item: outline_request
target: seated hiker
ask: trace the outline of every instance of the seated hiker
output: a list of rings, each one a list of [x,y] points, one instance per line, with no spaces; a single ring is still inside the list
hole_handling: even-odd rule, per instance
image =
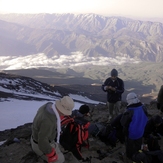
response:
[[[162,117],[158,116],[160,115],[156,115],[152,117],[148,120],[148,121],[145,128],[143,138],[144,136],[144,143],[148,143],[148,147],[150,151],[159,150],[160,150],[160,146],[158,142],[158,139],[162,138],[160,136],[160,135],[159,131],[157,129],[161,124],[163,122]]]
[[[89,110],[90,112],[90,110],[88,105],[84,104],[85,105],[81,105],[79,109],[80,110],[73,110],[71,116],[74,117],[83,117],[84,118],[86,116],[90,116]]]
[[[147,121],[146,127],[145,125],[144,137],[146,138],[150,136],[151,134],[156,135],[157,133],[156,134],[157,129],[161,124],[163,121],[162,117],[158,115],[156,115],[152,117]]]
[[[79,121],[82,121],[86,123],[87,121],[88,123],[88,118],[86,117],[90,117],[90,112],[89,114],[90,110],[90,109],[88,105],[84,104],[85,105],[81,105],[79,108],[79,110],[73,110],[71,116],[77,119],[79,119]],[[92,131],[92,129],[94,126],[93,122],[92,124],[91,122],[88,128],[88,133],[91,133]]]
[[[81,114],[85,112],[81,112],[74,110],[72,115],[70,116],[64,116],[61,121],[61,128],[60,143],[64,148],[64,149],[72,152],[75,157],[79,160],[85,160],[82,155],[81,152],[81,148],[84,147],[88,148],[89,147],[88,138],[88,128],[90,124],[91,123],[83,118],[84,114]],[[87,114],[89,110],[87,110],[88,109],[90,108],[85,105],[83,106],[81,106],[79,110],[82,111],[83,111],[83,108],[87,108],[86,109]]]
[[[143,144],[141,150],[140,150],[134,154],[133,155],[132,160],[136,163],[163,163],[163,151],[161,150],[150,151],[148,147],[148,144]]]

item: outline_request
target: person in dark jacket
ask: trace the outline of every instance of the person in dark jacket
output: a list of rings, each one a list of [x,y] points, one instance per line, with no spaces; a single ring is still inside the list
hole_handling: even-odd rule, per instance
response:
[[[128,104],[127,107],[127,111],[125,112],[124,113],[121,119],[121,125],[123,126],[123,130],[126,138],[125,142],[126,146],[126,156],[130,159],[132,159],[133,154],[140,150],[141,149],[142,141],[143,136],[145,127],[148,119],[147,115],[147,111],[145,110],[145,106],[141,103],[137,96],[134,92],[132,92],[128,94],[126,99]]]
[[[80,110],[73,110],[71,116],[74,118],[78,118],[80,122],[81,121],[86,123],[89,122],[90,122],[88,129],[88,133],[91,134],[93,131],[95,127],[95,123],[91,123],[89,119],[91,118],[89,118],[90,116],[90,109],[88,105],[84,104],[85,105],[81,105],[79,109]]]
[[[107,78],[104,83],[103,85],[102,83],[102,90],[105,92],[107,92],[107,106],[109,111],[110,117],[109,115],[109,120],[118,115],[119,113],[119,112],[121,105],[122,94],[124,91],[124,84],[123,80],[118,77],[118,71],[116,69],[112,69],[111,72],[111,77]]]
[[[161,133],[159,133],[158,129],[160,125],[161,125],[163,121],[161,116],[157,115],[156,115],[152,117],[148,120],[148,121],[146,125],[143,137],[144,137],[144,144],[148,144],[148,147],[150,151],[160,150],[160,146],[158,140],[161,139]]]
[[[157,99],[157,108],[162,111],[160,112],[163,112],[163,84],[160,88]]]
[[[157,133],[157,129],[161,124],[163,121],[162,117],[158,115],[154,115],[156,116],[151,117],[148,121],[145,128],[144,134],[144,138],[147,138],[151,136],[151,134],[154,136],[158,136],[156,135]]]
[[[84,104],[85,105],[81,105],[79,109],[80,110],[73,110],[71,116],[74,117],[83,117],[84,118],[86,116],[90,116],[89,112],[90,110],[88,105]]]

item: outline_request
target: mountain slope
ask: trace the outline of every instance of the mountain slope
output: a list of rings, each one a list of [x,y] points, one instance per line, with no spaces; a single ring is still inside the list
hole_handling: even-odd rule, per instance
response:
[[[25,47],[24,52],[21,53],[20,49],[22,49],[21,44],[18,44],[17,48],[12,46],[10,47],[14,49],[13,53],[5,44],[5,41],[1,41],[3,46],[1,46],[0,51],[0,55],[13,55],[17,53],[23,55],[39,53],[45,53],[49,57],[58,56],[62,54],[69,55],[73,52],[77,52],[79,51],[85,55],[83,56],[91,56],[95,57],[100,56],[110,57],[114,58],[118,56],[122,57],[126,57],[138,59],[146,61],[161,62],[163,61],[163,24],[158,22],[141,21],[118,17],[106,17],[98,15],[92,14],[81,14],[77,15],[73,14],[43,14],[31,15],[17,14],[7,15],[1,14],[0,19],[8,22],[1,21],[2,26],[6,22],[5,26],[0,27],[0,33],[10,33],[10,37],[12,37],[10,45],[16,41],[23,43]],[[7,39],[5,35],[3,35],[3,40]],[[9,28],[3,28],[7,26]],[[8,49],[6,51],[3,49]]]

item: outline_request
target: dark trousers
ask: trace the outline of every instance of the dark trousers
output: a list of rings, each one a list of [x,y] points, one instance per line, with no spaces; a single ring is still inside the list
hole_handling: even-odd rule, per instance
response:
[[[126,156],[131,159],[132,159],[133,154],[134,154],[140,150],[141,148],[142,142],[142,138],[137,139],[133,140],[133,139],[126,138]]]

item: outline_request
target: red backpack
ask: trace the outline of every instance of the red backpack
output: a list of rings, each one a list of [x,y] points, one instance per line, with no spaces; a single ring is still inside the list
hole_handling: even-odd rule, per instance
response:
[[[91,123],[82,118],[78,117],[72,118],[74,117],[68,116],[64,116],[61,121],[61,128],[60,143],[64,148],[64,149],[72,152],[76,158],[80,160],[81,159],[83,158],[81,152],[81,147],[89,147],[88,138],[88,128],[90,124]]]

